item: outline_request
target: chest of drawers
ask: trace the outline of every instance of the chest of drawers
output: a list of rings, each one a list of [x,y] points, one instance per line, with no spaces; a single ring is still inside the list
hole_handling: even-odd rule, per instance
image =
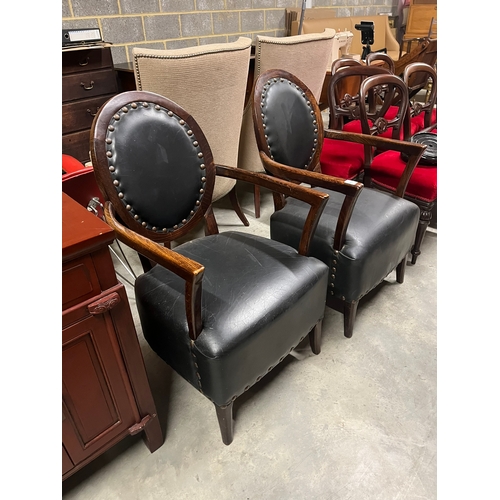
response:
[[[62,153],[70,155],[84,163],[89,161],[89,152],[90,130],[94,116],[101,105],[118,92],[116,73],[113,66],[111,51],[109,47],[90,47],[70,50],[64,50],[62,54]]]

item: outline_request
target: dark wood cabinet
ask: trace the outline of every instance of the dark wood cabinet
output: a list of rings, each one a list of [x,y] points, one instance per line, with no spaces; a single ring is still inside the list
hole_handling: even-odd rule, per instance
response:
[[[62,153],[73,156],[84,163],[89,161],[89,153],[90,131],[93,119],[98,110],[107,100],[118,92],[118,84],[110,47],[80,47],[69,50],[63,50],[62,55]]]
[[[68,477],[125,437],[142,432],[151,453],[163,444],[163,437],[150,388],[125,289],[117,280],[108,246],[114,240],[114,232],[110,227],[63,192],[62,291],[62,469],[63,479]]]

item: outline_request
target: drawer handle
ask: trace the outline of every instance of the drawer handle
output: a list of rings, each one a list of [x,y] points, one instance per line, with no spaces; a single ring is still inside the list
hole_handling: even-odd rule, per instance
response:
[[[81,66],[84,66],[88,65],[89,61],[89,56],[87,56],[84,60],[80,60],[78,64]]]
[[[90,304],[86,307],[91,315],[97,315],[105,313],[110,310],[118,304],[121,300],[119,295],[115,292]]]
[[[96,107],[96,111],[94,112],[90,111],[92,110],[90,109],[85,110],[93,117],[95,117],[100,108],[98,107]]]
[[[94,81],[91,81],[89,86],[85,86],[87,85],[83,82],[80,83],[80,84],[83,88],[85,90],[91,90],[94,86]]]

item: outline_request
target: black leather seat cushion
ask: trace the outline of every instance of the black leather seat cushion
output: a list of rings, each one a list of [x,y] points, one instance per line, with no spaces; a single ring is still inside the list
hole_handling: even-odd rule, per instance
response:
[[[383,280],[403,259],[410,250],[413,244],[420,214],[419,208],[412,202],[372,189],[364,188],[357,201],[348,227],[345,245],[336,257],[333,252],[333,241],[338,217],[344,198],[343,194],[324,189],[329,195],[328,203],[322,215],[310,247],[310,255],[315,257],[326,263],[331,270],[328,289],[328,293],[333,291],[334,295],[349,302],[358,300]],[[271,238],[297,248],[299,243],[301,228],[307,214],[307,207],[304,203],[294,199],[288,199],[285,207],[271,216]]]
[[[296,250],[273,240],[237,232],[227,232],[197,239],[176,247],[176,251],[205,265],[202,298],[203,331],[194,343],[189,339],[184,302],[184,281],[158,264],[150,271],[138,277],[135,288],[136,298],[144,335],[153,350],[181,375],[215,403],[224,406],[263,376],[289,353],[324,315],[328,272],[327,266],[318,260],[299,255]]]

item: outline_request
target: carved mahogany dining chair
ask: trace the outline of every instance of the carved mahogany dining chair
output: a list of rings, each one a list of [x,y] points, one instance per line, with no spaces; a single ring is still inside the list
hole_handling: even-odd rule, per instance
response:
[[[408,87],[410,102],[411,122],[416,124],[417,132],[428,128],[437,123],[437,73],[435,69],[427,63],[421,62],[415,62],[406,66],[403,75],[403,79]],[[418,100],[416,98],[417,94],[422,95],[422,90],[426,90],[424,97]]]
[[[279,364],[308,334],[312,350],[316,354],[320,353],[321,324],[325,308],[328,267],[318,259],[307,256],[309,244],[328,195],[269,176],[215,163],[208,141],[193,116],[171,100],[150,92],[133,91],[120,94],[110,99],[96,114],[91,131],[91,154],[97,181],[105,199],[105,218],[119,239],[144,257],[145,271],[135,281],[135,297],[144,336],[154,352],[215,405],[223,442],[229,445],[233,439],[233,402]],[[276,240],[234,231],[210,234],[179,245],[173,251],[164,245],[190,231],[211,207],[216,178],[250,182],[301,201],[307,208],[298,250]]]
[[[368,66],[357,63],[338,61],[334,61],[332,68],[332,75],[329,83],[328,96],[330,119],[329,125],[331,129],[360,133],[361,127],[359,120],[359,109],[360,105],[359,88],[362,81],[370,76],[377,74],[390,74],[389,70],[374,66]],[[352,143],[325,137],[320,158],[321,172],[328,175],[349,179],[361,179],[364,167],[365,147],[359,143]],[[370,107],[372,117],[376,111],[374,97],[372,96],[369,102],[362,104]]]
[[[361,298],[376,287],[395,269],[397,282],[403,283],[407,256],[413,243],[419,216],[418,206],[402,198],[406,184],[424,149],[422,145],[368,135],[324,129],[320,110],[314,96],[303,82],[287,71],[271,70],[261,75],[256,82],[253,97],[253,114],[256,138],[264,168],[272,176],[313,186],[317,191],[328,193],[329,199],[312,240],[310,248],[311,255],[323,261],[330,269],[326,301],[328,306],[344,314],[344,335],[351,338],[358,304]],[[394,149],[409,156],[396,193],[388,193],[364,187],[361,183],[317,173],[324,137],[357,145],[385,150]],[[287,199],[285,206],[271,216],[270,225],[272,239],[299,248],[300,229],[307,216],[306,205],[293,199]],[[275,202],[280,207],[283,200],[276,195]]]
[[[405,82],[408,88],[411,130],[412,135],[437,123],[437,73],[435,69],[427,63],[421,62],[414,62],[405,66],[403,73],[399,75]],[[392,74],[395,74],[395,66],[393,60],[387,61],[388,55],[376,53],[371,53],[367,58],[367,64],[371,64],[381,60],[385,62]],[[391,106],[387,112],[385,117],[389,119],[393,117],[397,111],[397,106]]]
[[[395,68],[395,63],[393,59],[388,55],[384,53],[378,52],[372,52],[367,55],[366,60],[366,65],[376,65],[379,67],[384,67],[389,70],[393,75]]]
[[[420,142],[427,145],[428,149],[410,177],[404,197],[419,206],[420,216],[414,244],[411,251],[412,255],[411,264],[415,264],[421,252],[420,248],[427,228],[430,223],[433,210],[437,200],[437,122],[428,128],[427,133],[422,130],[410,136],[408,132],[411,113],[408,113],[405,119],[407,126],[403,127],[405,140]],[[366,163],[364,171],[364,181],[366,185],[389,192],[397,192],[401,175],[405,168],[406,162],[398,150],[382,151],[371,160]],[[360,99],[366,98],[373,89],[379,88],[383,85],[387,86],[389,80],[394,81],[391,85],[400,87],[402,91],[407,91],[408,87],[401,79],[395,76],[378,75],[366,80],[362,84],[360,90]],[[384,116],[380,117],[376,123],[372,123],[367,113],[361,109],[360,119],[364,133],[370,133],[372,127],[376,126],[383,130],[389,127],[391,121]],[[419,70],[422,63],[416,63],[419,65],[414,67],[415,71]],[[411,76],[412,70],[410,65],[407,69]],[[429,70],[434,71],[429,66],[425,65]],[[429,108],[430,116],[433,108]],[[437,90],[434,82],[433,89]],[[387,96],[388,101],[393,97]]]

